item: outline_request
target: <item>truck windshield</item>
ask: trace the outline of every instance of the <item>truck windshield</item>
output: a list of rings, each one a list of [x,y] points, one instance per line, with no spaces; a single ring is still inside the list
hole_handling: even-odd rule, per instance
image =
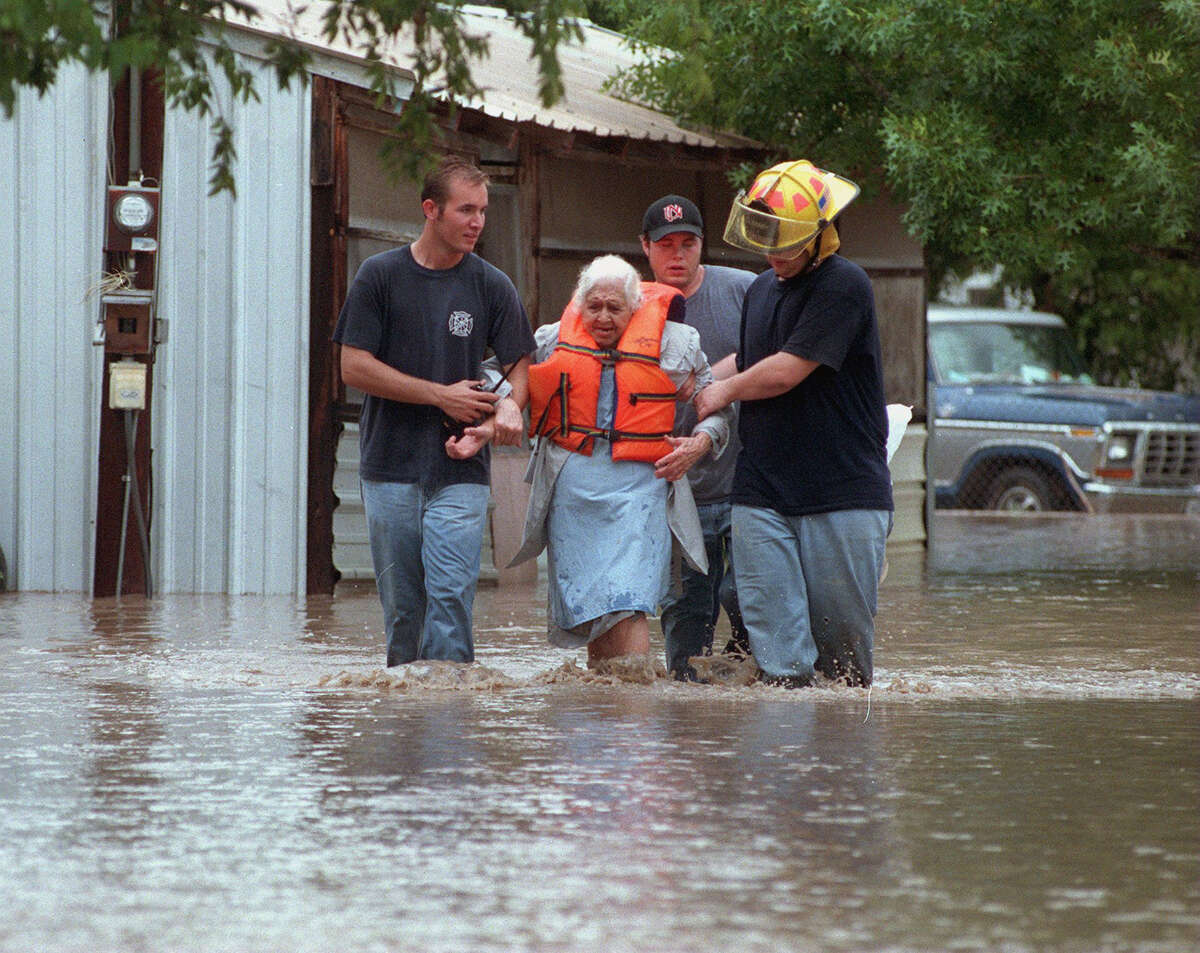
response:
[[[1007,383],[1011,384],[1094,383],[1084,371],[1082,360],[1065,328],[1052,326],[972,322],[931,324],[929,328],[931,357],[937,381],[944,383]]]

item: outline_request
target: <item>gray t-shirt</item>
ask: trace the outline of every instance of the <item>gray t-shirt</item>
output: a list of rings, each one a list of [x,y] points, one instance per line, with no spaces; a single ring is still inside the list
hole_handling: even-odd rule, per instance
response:
[[[705,265],[703,280],[699,289],[686,300],[685,323],[696,328],[700,335],[701,347],[711,365],[738,350],[743,297],[756,276],[752,272],[723,266]],[[729,498],[732,488],[733,476],[740,445],[736,437],[736,420],[729,444],[719,459],[707,457],[695,464],[688,474],[694,497],[699,504],[721,502]],[[676,433],[690,433],[697,422],[692,404],[688,403],[677,415]]]
[[[500,270],[471,253],[453,268],[441,270],[425,269],[413,259],[408,245],[370,257],[363,262],[348,292],[334,335],[335,341],[367,351],[385,363],[409,375],[444,384],[481,377],[481,364],[490,348],[505,367],[533,350],[534,342],[527,315],[512,282]],[[360,421],[361,475],[366,480],[418,484],[430,489],[458,483],[488,483],[488,448],[468,460],[453,460],[443,450],[448,435],[437,407],[397,402],[366,394]]]

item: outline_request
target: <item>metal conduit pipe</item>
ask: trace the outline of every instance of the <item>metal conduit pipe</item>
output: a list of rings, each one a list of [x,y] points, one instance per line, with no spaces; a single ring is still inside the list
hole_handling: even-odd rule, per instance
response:
[[[140,182],[141,174],[141,157],[140,152],[141,140],[140,68],[130,66],[129,81],[129,154],[128,181],[132,182],[136,179]]]

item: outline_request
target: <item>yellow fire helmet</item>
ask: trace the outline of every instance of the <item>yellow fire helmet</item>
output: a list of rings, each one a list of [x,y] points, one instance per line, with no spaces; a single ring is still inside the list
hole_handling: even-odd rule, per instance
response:
[[[724,240],[733,246],[776,258],[793,259],[799,257],[860,192],[856,184],[834,173],[820,169],[807,160],[793,160],[778,164],[760,173],[748,190],[742,190],[734,200],[724,233]]]

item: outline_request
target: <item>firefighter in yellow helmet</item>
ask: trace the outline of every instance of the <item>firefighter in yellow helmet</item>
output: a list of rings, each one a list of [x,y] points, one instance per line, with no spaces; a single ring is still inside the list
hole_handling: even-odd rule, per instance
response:
[[[834,220],[859,193],[858,186],[845,178],[818,168],[805,159],[777,164],[759,174],[749,189],[739,193],[732,206],[724,236],[726,242],[736,247],[765,255],[779,275],[775,262],[797,262],[804,257],[803,268],[813,268],[838,250],[840,242]]]
[[[769,266],[748,289],[743,308],[739,352],[713,367],[718,380],[694,398],[700,419],[740,400],[739,452],[732,491],[733,558],[742,610],[753,654],[766,681],[786,687],[809,686],[818,675],[862,686],[872,682],[874,623],[878,587],[893,507],[886,453],[887,427],[879,334],[871,283],[862,268],[839,255],[838,218],[860,191],[853,182],[800,159],[768,168],[733,202],[724,237],[730,245],[763,254]]]

